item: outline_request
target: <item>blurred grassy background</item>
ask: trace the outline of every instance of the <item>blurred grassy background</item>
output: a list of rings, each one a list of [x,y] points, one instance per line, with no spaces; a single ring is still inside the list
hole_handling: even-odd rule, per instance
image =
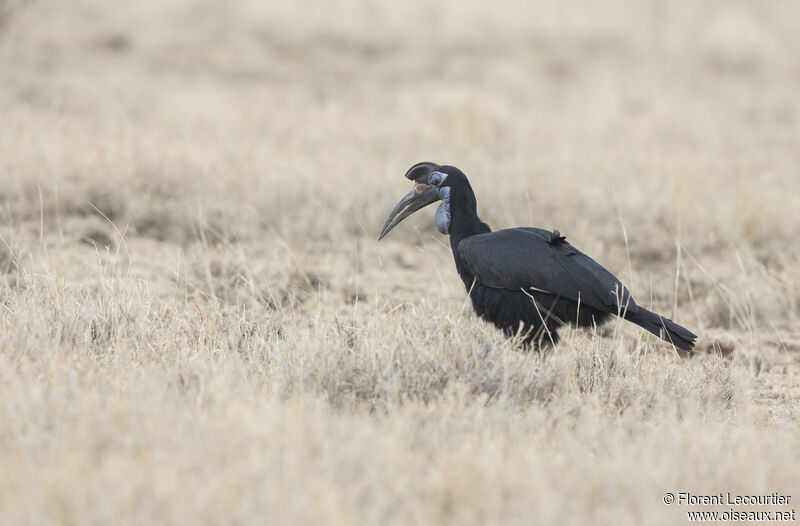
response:
[[[1,516],[13,522],[263,522],[506,522],[611,520],[674,523],[678,515],[659,500],[675,483],[687,490],[788,492],[797,458],[800,232],[800,4],[794,1],[666,1],[377,3],[353,0],[299,4],[247,1],[173,0],[113,4],[101,1],[0,0],[0,255],[3,393],[0,464],[10,476],[0,488]],[[404,170],[421,159],[457,165],[469,176],[478,197],[480,215],[494,227],[533,226],[557,229],[623,279],[639,300],[700,334],[700,356],[682,363],[664,345],[626,325],[570,334],[549,361],[523,355],[472,315],[445,239],[434,230],[431,210],[416,214],[379,245],[374,241],[387,212],[408,189]],[[761,432],[785,441],[770,450]]]

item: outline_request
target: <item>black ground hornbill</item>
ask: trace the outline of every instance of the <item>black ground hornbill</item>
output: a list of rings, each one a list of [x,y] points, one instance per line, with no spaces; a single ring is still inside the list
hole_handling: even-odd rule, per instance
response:
[[[679,349],[689,351],[694,346],[696,335],[675,323],[638,305],[618,279],[602,266],[572,246],[559,232],[535,228],[511,228],[494,232],[478,217],[476,198],[466,176],[458,168],[423,161],[411,167],[405,176],[416,183],[414,188],[398,203],[387,219],[380,234],[379,240],[404,219],[416,211],[437,201],[442,201],[435,214],[435,225],[440,232],[449,236],[457,270],[469,293],[474,309],[479,316],[495,325],[509,335],[522,334],[525,345],[537,347],[558,342],[557,328],[567,323],[575,323],[580,327],[603,323],[613,315],[620,316],[671,343]]]

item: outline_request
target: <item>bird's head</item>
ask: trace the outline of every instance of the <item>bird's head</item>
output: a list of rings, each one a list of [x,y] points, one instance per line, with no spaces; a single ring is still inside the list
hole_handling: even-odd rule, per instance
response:
[[[438,230],[443,234],[449,234],[452,224],[451,202],[450,198],[452,189],[463,187],[469,188],[469,184],[463,172],[454,166],[441,165],[431,162],[421,162],[414,165],[404,175],[415,183],[411,191],[403,197],[387,217],[379,236],[379,240],[386,236],[396,225],[415,212],[437,201],[442,201],[435,214],[435,223]]]

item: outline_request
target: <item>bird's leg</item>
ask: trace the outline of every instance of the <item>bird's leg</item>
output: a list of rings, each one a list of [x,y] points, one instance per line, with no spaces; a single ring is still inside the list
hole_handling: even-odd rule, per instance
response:
[[[537,331],[532,338],[539,341],[540,346],[545,332],[550,339],[550,343],[554,346],[558,338],[554,330],[547,326],[547,322],[551,317],[559,323],[564,324],[563,320],[552,314],[552,312],[561,296],[556,296],[553,301],[545,316],[543,317],[539,308],[538,303],[533,295],[522,289],[521,289],[532,301],[542,323],[541,327]]]

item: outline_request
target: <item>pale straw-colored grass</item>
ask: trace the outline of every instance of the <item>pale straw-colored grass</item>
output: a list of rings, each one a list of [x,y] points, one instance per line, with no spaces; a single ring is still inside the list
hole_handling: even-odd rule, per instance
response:
[[[190,0],[111,5],[101,1],[0,1],[0,524],[683,524],[689,507],[662,504],[665,492],[799,495],[800,436],[798,432],[800,188],[800,56],[795,2],[557,2],[376,4],[351,0],[328,4],[215,3]],[[454,267],[447,240],[435,232],[428,209],[409,219],[378,245],[375,236],[387,212],[409,188],[401,174],[420,159],[456,164],[472,178],[481,216],[496,228],[525,225],[555,228],[626,281],[638,300],[700,334],[697,354],[682,359],[665,343],[622,321],[591,331],[565,330],[561,344],[545,355],[529,354],[474,316]]]

